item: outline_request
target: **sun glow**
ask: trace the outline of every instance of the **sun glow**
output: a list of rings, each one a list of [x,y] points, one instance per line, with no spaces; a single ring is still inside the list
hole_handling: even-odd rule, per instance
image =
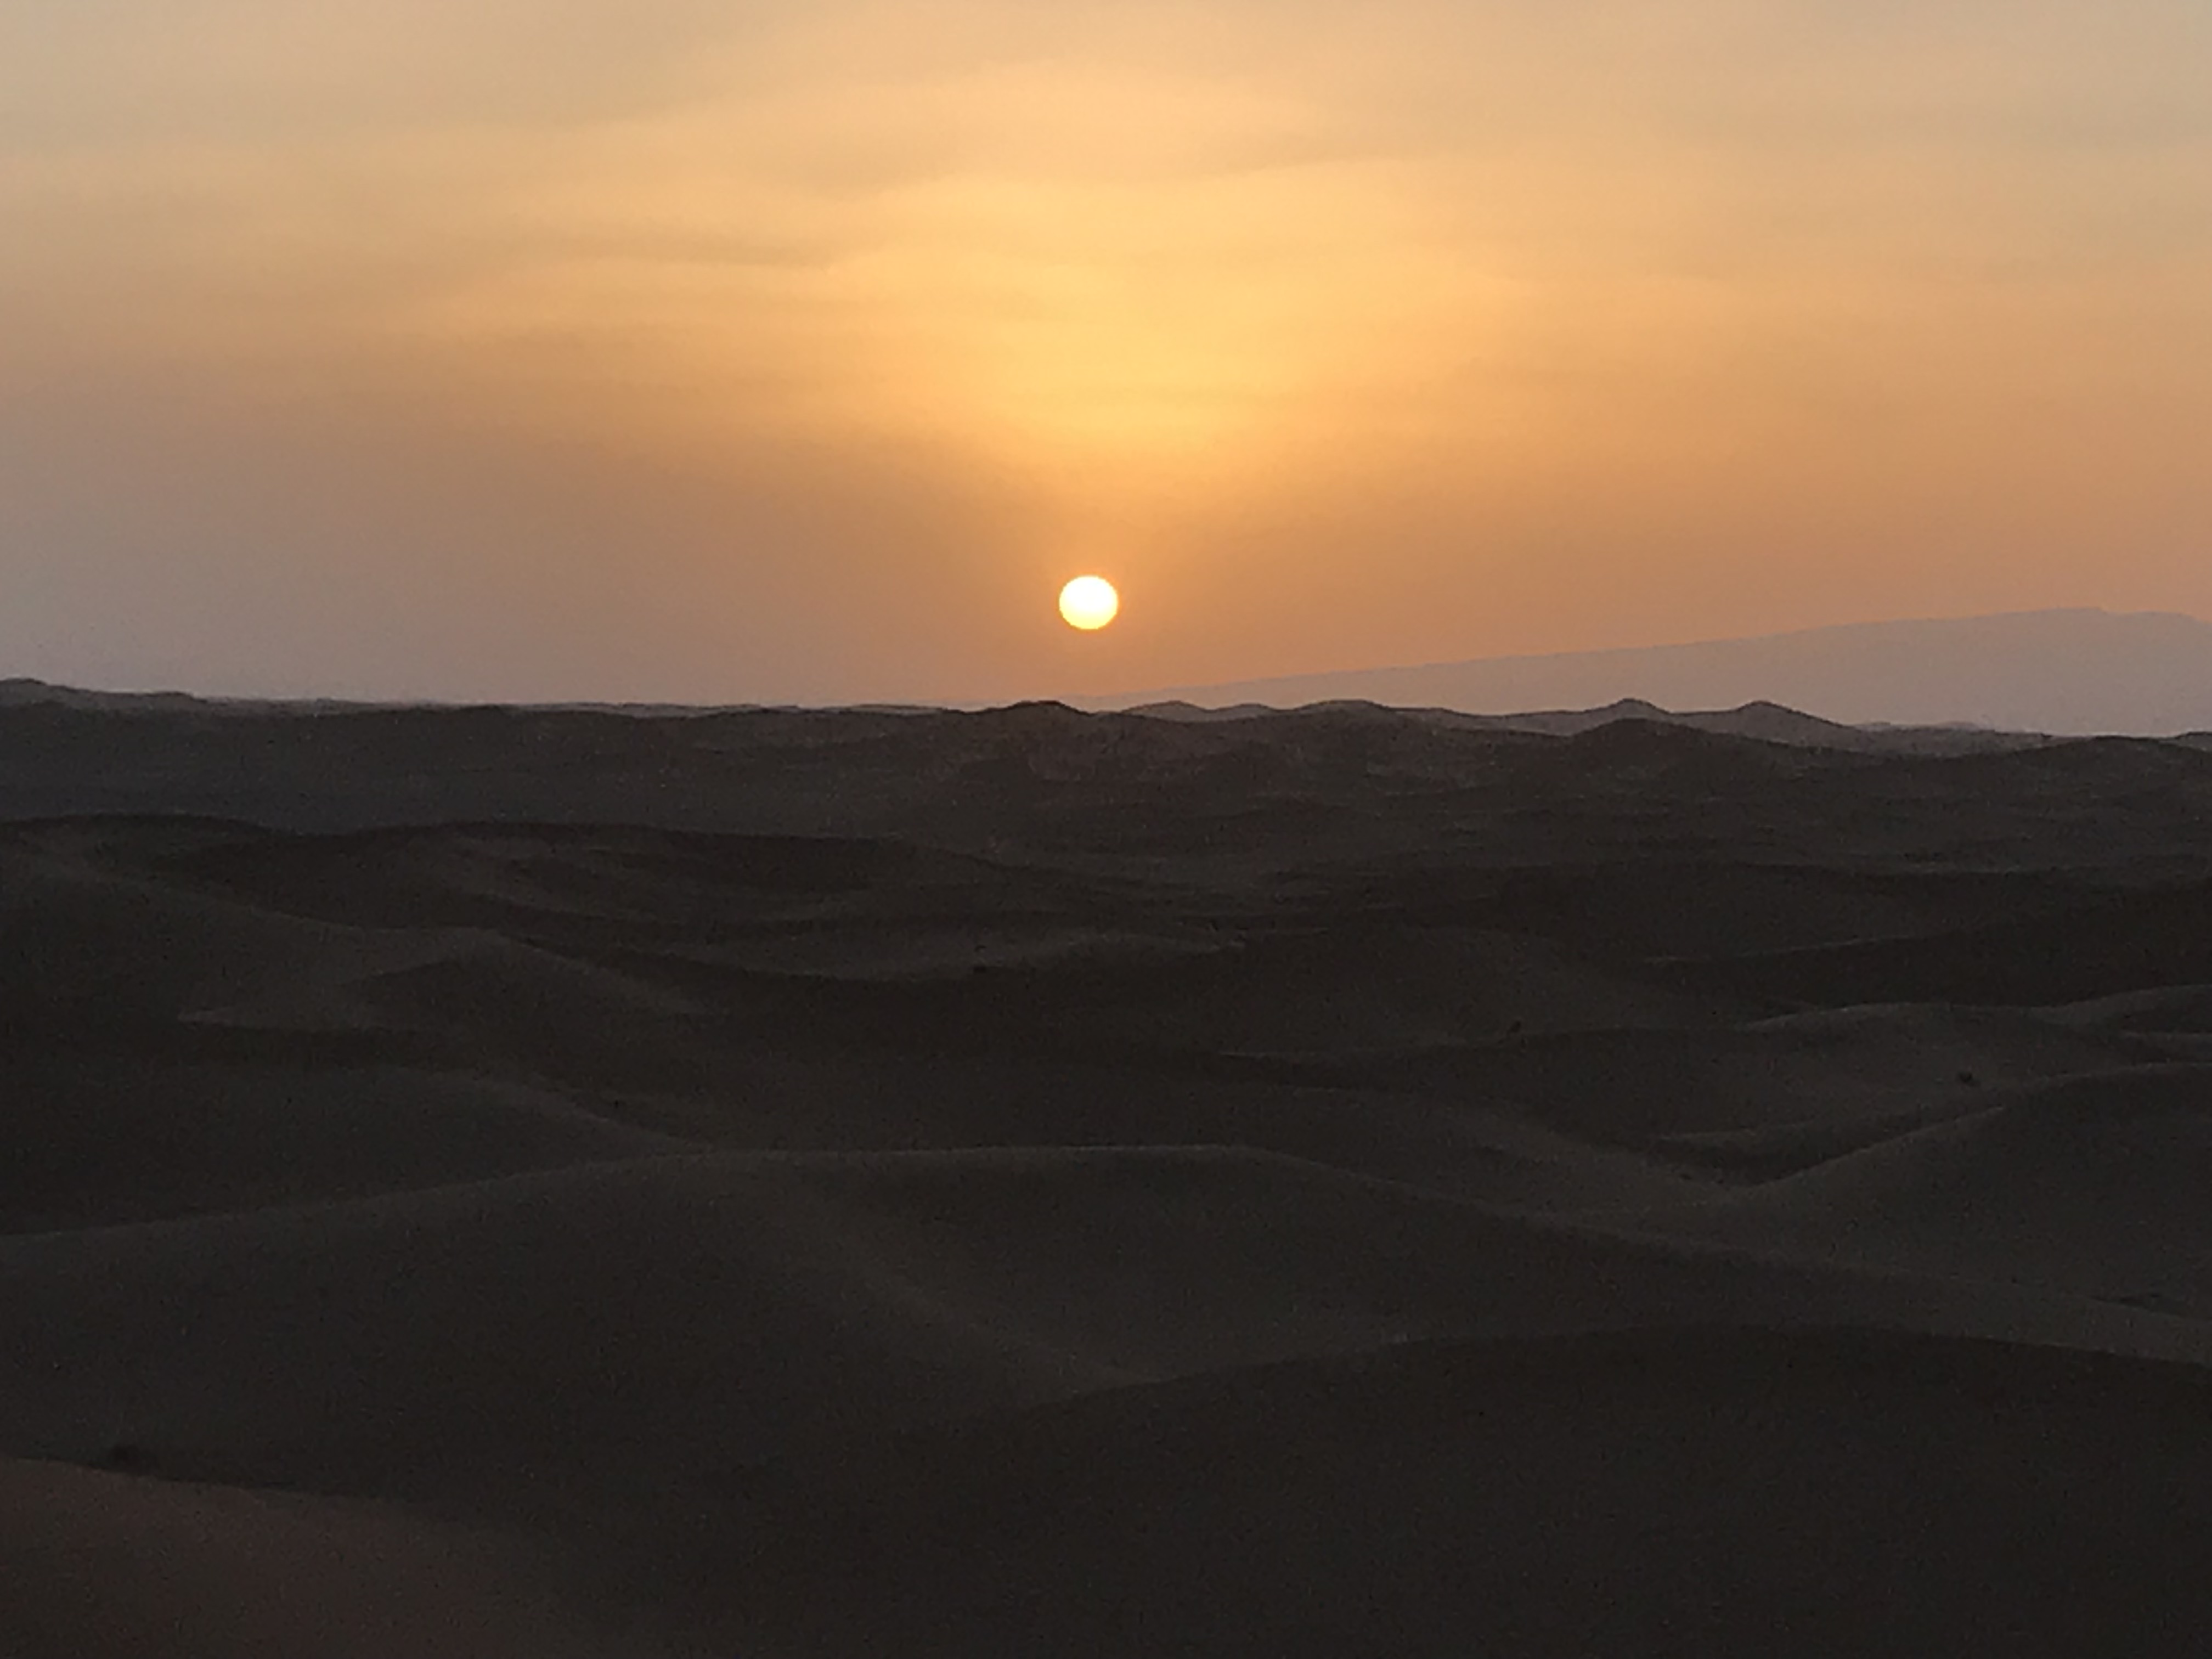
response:
[[[1060,616],[1072,628],[1091,632],[1103,628],[1114,620],[1119,611],[1119,595],[1110,582],[1096,575],[1081,575],[1067,582],[1058,597]]]

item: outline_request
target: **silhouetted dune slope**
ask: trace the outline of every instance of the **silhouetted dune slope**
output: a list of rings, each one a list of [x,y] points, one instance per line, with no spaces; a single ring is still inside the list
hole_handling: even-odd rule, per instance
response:
[[[840,1432],[1047,1397],[1121,1379],[940,1304],[836,1229],[835,1216],[789,1185],[713,1164],[658,1162],[605,1165],[358,1200],[118,1228],[17,1237],[0,1244],[0,1297],[8,1328],[50,1332],[41,1354],[1,1360],[15,1443],[39,1455],[88,1458],[117,1438],[153,1448],[164,1470],[195,1479],[497,1506],[492,1493],[537,1508],[571,1486],[645,1491],[697,1468]]]
[[[0,1465],[0,1570],[31,1572],[36,1597],[0,1591],[0,1650],[121,1654],[166,1620],[179,1652],[356,1654],[368,1629],[483,1630],[482,1652],[812,1655],[1958,1652],[2190,1650],[2201,1625],[2202,1366],[2211,1362],[2212,750],[2186,744],[1836,732],[1783,708],[1682,718],[1640,705],[1504,721],[1374,707],[1090,716],[1052,704],[981,712],[322,709],[0,696],[0,1456],[103,1467]],[[106,1553],[117,1588],[96,1606],[52,1566],[54,1549]],[[253,1587],[295,1574],[301,1595],[255,1608]],[[424,1577],[448,1541],[465,1573]]]
[[[1685,983],[1724,989],[1757,987],[1771,994],[1810,1004],[1838,1006],[1882,999],[2025,1005],[2073,1002],[2169,984],[2212,981],[2212,883],[2188,883],[2100,896],[2047,915],[1996,922],[1932,935],[1875,939],[1684,965]]]
[[[769,1490],[741,1537],[763,1563],[754,1613],[807,1654],[1127,1653],[1132,1642],[1226,1656],[1790,1654],[2192,1652],[2212,1612],[2212,1583],[2197,1569],[2212,1504],[2212,1400],[2201,1370],[1996,1344],[1844,1330],[1777,1333],[1722,1328],[1436,1347],[1202,1377],[923,1437],[823,1471],[793,1471],[791,1497]]]
[[[319,831],[469,821],[623,823],[766,836],[896,837],[902,842],[1063,857],[1190,860],[1194,875],[1345,852],[1432,847],[1443,837],[1481,863],[1548,863],[1565,851],[1607,856],[1695,848],[1860,868],[1900,858],[2100,864],[2156,848],[2170,814],[2212,804],[2212,755],[2185,744],[2092,740],[1991,754],[1862,753],[1778,744],[1638,718],[1611,720],[1570,737],[1446,726],[1411,713],[1314,710],[1200,724],[1028,705],[978,714],[787,711],[649,716],[575,711],[469,709],[209,716],[33,708],[0,708],[0,740],[10,763],[0,787],[0,817],[23,819],[85,813],[193,813]]]
[[[667,1152],[683,1141],[594,1115],[569,1101],[520,1083],[465,1073],[277,1060],[234,1062],[74,1055],[11,1063],[6,1102],[12,1155],[0,1169],[0,1232],[32,1232],[430,1187],[584,1162]]]
[[[2037,1012],[1936,1004],[1857,1006],[1703,1029],[1565,1033],[1370,1061],[1345,1060],[1335,1070],[1375,1086],[1392,1085],[1513,1103],[1558,1130],[1601,1142],[1666,1146],[1693,1135],[1715,1144],[1728,1132],[1821,1127],[1849,1138],[1863,1125],[1978,1110],[1986,1103],[1982,1085],[2028,1081],[2164,1059],[2163,1050],[2125,1034],[2088,1030]]]
[[[307,1654],[338,1659],[601,1659],[630,1650],[597,1630],[562,1584],[561,1565],[541,1549],[386,1507],[203,1486],[53,1463],[0,1461],[0,1652],[91,1659],[280,1659]]]
[[[2175,1064],[2087,1074],[2023,1088],[1989,1091],[1984,1109],[1890,1138],[1793,1175],[1653,1218],[1669,1231],[1815,1256],[2008,1279],[2165,1310],[2212,1315],[2212,1264],[2203,1254],[2203,1196],[2212,1176],[2212,1065]]]
[[[0,1357],[14,1443],[26,1455],[90,1460],[118,1439],[157,1449],[164,1470],[193,1479],[423,1501],[506,1521],[528,1520],[580,1492],[630,1501],[696,1484],[708,1472],[913,1425],[1207,1370],[1443,1334],[1496,1334],[1734,1320],[1848,1320],[2212,1360],[2203,1327],[2062,1293],[1718,1249],[1632,1230],[1516,1215],[1270,1155],[1227,1149],[1038,1151],[685,1158],[610,1164],[370,1200],[0,1241],[0,1324],[47,1334],[37,1351]]]
[[[2052,1012],[2054,1018],[2086,1029],[2151,1034],[2212,1034],[2212,983],[2165,986],[2087,1000]]]

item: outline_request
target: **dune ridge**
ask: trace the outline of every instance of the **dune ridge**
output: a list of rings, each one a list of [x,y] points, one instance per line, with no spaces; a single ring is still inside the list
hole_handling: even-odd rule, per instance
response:
[[[1094,700],[1089,706],[1109,708],[1167,703],[1236,710],[1354,700],[1545,722],[1562,730],[1625,702],[1709,712],[1686,716],[1693,722],[1749,736],[1855,744],[1850,726],[1906,728],[1887,735],[1940,746],[2002,732],[2124,733],[2172,737],[2212,726],[2212,623],[2181,614],[2072,608],[1966,617],[1838,624],[1746,638],[1308,674]],[[1511,714],[1526,708],[1561,712],[1532,717]]]

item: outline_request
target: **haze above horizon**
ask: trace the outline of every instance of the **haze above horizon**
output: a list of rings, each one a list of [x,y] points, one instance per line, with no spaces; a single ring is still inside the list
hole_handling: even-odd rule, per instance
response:
[[[312,0],[0,0],[0,677],[236,695],[687,702],[999,701],[1759,635],[1832,623],[2076,607],[2212,614],[2212,12],[2186,0],[1583,3],[1071,4],[511,0],[467,9]],[[1127,602],[1113,628],[1078,637],[1054,613],[1061,582],[1095,569]]]

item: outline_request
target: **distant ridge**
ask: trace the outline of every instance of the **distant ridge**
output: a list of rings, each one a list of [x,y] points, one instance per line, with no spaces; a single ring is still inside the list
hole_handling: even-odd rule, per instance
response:
[[[29,677],[0,678],[0,709],[47,706],[81,711],[130,714],[309,714],[368,708],[395,708],[414,706],[398,702],[359,703],[332,698],[263,698],[204,696],[179,690],[114,691],[53,684]]]
[[[1220,724],[1299,714],[1369,715],[1379,719],[1408,719],[1455,729],[1571,737],[1623,721],[1689,729],[1785,745],[1880,753],[1962,754],[2015,750],[2056,741],[2047,734],[1961,725],[1917,726],[1887,723],[1856,726],[1832,721],[1768,702],[1755,702],[1731,709],[1673,711],[1634,697],[1596,708],[1482,714],[1442,708],[1399,708],[1364,700],[1338,700],[1298,706],[1291,712],[1254,702],[1215,709],[1178,700],[1134,706],[1115,713],[1191,724]]]
[[[1965,753],[2021,748],[2051,740],[2045,734],[1960,726],[1844,725],[1763,700],[1728,709],[1676,711],[1632,696],[1595,708],[1481,714],[1446,708],[1402,708],[1365,699],[1340,698],[1297,706],[1295,714],[1357,720],[1407,720],[1458,730],[1571,737],[1624,721],[1683,728],[1789,745],[1873,752]],[[58,685],[32,678],[0,679],[0,712],[46,708],[133,720],[290,720],[328,715],[471,716],[485,713],[521,718],[610,714],[645,722],[772,713],[897,716],[999,713],[988,707],[959,710],[908,704],[855,704],[836,709],[767,708],[756,705],[711,706],[573,702],[539,704],[456,704],[349,702],[344,700],[210,697],[174,690],[118,692]],[[1054,702],[1010,705],[1006,709],[1057,708],[1073,714],[1130,715],[1186,724],[1215,725],[1285,715],[1285,709],[1252,701],[1218,708],[1173,700],[1115,709],[1079,710]],[[2204,745],[2208,733],[2179,739]]]
[[[1839,625],[1763,636],[1643,648],[1483,659],[1462,662],[1297,676],[1081,700],[1095,708],[1285,707],[1350,701],[1500,716],[1531,710],[1612,710],[1633,701],[1657,708],[1732,711],[1740,722],[1757,708],[1849,726],[1970,726],[2059,734],[2107,733],[2166,737],[2212,728],[2212,623],[2179,614],[2070,609],[1958,618]],[[1781,738],[1786,721],[1761,734],[1740,723],[1718,729]]]

